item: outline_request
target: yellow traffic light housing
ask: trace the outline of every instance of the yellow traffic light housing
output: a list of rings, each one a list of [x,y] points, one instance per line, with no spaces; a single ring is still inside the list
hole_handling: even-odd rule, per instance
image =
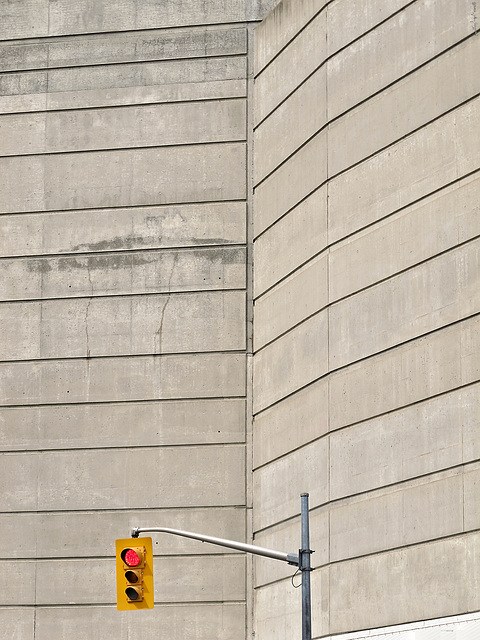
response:
[[[152,538],[135,538],[115,540],[116,552],[117,607],[120,611],[154,608],[153,562]]]

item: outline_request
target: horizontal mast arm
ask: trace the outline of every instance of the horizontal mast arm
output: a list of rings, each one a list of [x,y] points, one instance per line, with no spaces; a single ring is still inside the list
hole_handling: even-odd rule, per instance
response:
[[[175,529],[158,527],[138,527],[133,529],[131,534],[134,538],[138,537],[140,533],[149,532],[155,532],[166,533],[189,538],[241,551],[288,562],[290,564],[299,566],[299,555],[286,553],[248,544],[210,536]]]

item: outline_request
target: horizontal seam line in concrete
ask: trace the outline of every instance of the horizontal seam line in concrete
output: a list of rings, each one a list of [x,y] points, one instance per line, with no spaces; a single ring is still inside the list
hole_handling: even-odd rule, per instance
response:
[[[29,304],[33,304],[63,301],[85,300],[100,299],[135,298],[165,296],[182,296],[180,295],[192,296],[198,294],[216,294],[246,292],[245,287],[232,287],[230,288],[226,287],[220,288],[209,288],[186,290],[177,290],[153,292],[145,292],[137,293],[133,292],[113,294],[104,294],[69,296],[35,298],[0,300],[0,305]]]
[[[454,106],[426,121],[385,145],[368,154],[334,174],[328,176],[326,181],[333,180],[339,176],[376,156],[389,148],[398,144],[434,123],[438,120],[452,113],[478,98],[480,95],[479,91]],[[328,136],[328,130],[331,124],[335,122],[339,118],[335,118],[325,124],[302,143],[284,159],[278,163],[276,167],[263,177],[253,188],[256,189],[269,179],[273,175],[293,158],[297,153],[303,149],[318,136],[318,137],[327,130],[327,138]]]
[[[6,455],[28,455],[32,454],[39,455],[54,453],[71,453],[75,454],[81,451],[89,452],[96,451],[120,451],[143,450],[174,449],[186,448],[190,449],[219,447],[224,448],[241,448],[245,447],[245,440],[234,440],[232,441],[221,441],[201,442],[185,443],[126,445],[96,446],[43,448],[0,450],[0,457]]]
[[[326,4],[313,15],[274,55],[254,76],[255,80],[289,47],[313,21],[319,17],[319,15],[326,11],[328,12],[328,7],[336,1],[334,0],[329,0]],[[405,10],[418,1],[416,0],[411,0],[411,1],[359,35],[332,53],[327,59],[333,58],[334,56],[348,48],[362,38],[377,29],[377,28]],[[328,23],[327,25],[327,34],[328,32]]]
[[[56,259],[98,256],[123,256],[133,254],[138,254],[167,252],[179,252],[192,253],[202,249],[211,250],[234,250],[243,249],[247,246],[245,242],[226,242],[224,243],[202,243],[187,245],[180,245],[149,247],[127,248],[100,250],[69,251],[57,253],[6,255],[0,255],[0,264],[5,261],[14,260],[36,260],[40,259],[45,260]]]
[[[0,217],[7,216],[16,216],[39,215],[53,214],[70,215],[77,213],[91,213],[98,212],[99,214],[105,211],[113,211],[124,210],[133,211],[145,209],[150,210],[173,208],[177,207],[211,205],[220,205],[241,203],[246,204],[246,197],[240,198],[233,198],[214,200],[176,201],[147,204],[135,204],[131,205],[127,204],[122,205],[104,206],[63,209],[45,209],[41,210],[9,211],[0,212]]]
[[[347,114],[353,109],[374,97],[420,69],[465,41],[476,34],[472,33],[459,40],[420,64],[397,78],[349,108],[336,116],[328,122],[331,123]],[[335,53],[328,56],[309,74],[285,97],[280,100],[277,105],[257,122],[254,126],[254,131],[266,120],[304,84],[324,66],[338,54],[347,49],[354,41]],[[413,0],[412,5],[419,0]],[[363,35],[357,39],[362,39]]]
[[[384,489],[391,489],[405,485],[426,478],[432,478],[434,481],[436,476],[444,474],[447,472],[471,466],[477,465],[480,459],[475,459],[469,461],[460,463],[447,467],[422,474],[405,478],[396,482],[389,483],[384,485],[344,496],[321,503],[311,508],[309,513],[312,514],[318,510],[334,507],[339,503],[343,502],[347,499],[358,498],[369,494],[376,493]],[[264,533],[286,523],[290,523],[299,517],[298,512],[287,517],[255,530],[254,533],[254,538],[260,534]]]
[[[245,101],[248,95],[237,95],[202,98],[197,98],[177,100],[159,100],[144,102],[135,102],[113,105],[86,106],[82,107],[75,106],[59,108],[59,107],[50,109],[48,108],[23,111],[17,111],[1,112],[0,119],[10,116],[30,116],[38,114],[45,114],[84,111],[90,111],[130,109],[140,109],[144,107],[148,107],[160,105],[172,105],[172,109],[176,105],[199,103],[238,101]]]
[[[364,286],[350,293],[335,299],[314,311],[263,344],[254,351],[254,355],[258,354],[265,348],[276,342],[276,341],[292,332],[297,328],[325,310],[330,309],[343,302],[387,282],[416,269],[437,259],[442,256],[451,254],[457,250],[466,246],[477,242],[480,237],[480,234],[469,239],[447,248],[414,264],[399,270],[374,282]],[[278,284],[274,288],[282,284],[282,281]]]
[[[95,153],[100,154],[120,152],[132,152],[150,149],[180,148],[187,147],[231,145],[242,145],[246,143],[246,139],[241,138],[237,139],[232,139],[216,141],[183,142],[155,145],[140,145],[128,147],[116,147],[74,150],[51,151],[20,154],[4,155],[0,155],[0,159],[4,160],[12,158],[51,157],[50,156],[89,154]]]
[[[145,28],[131,29],[108,31],[97,31],[73,33],[41,35],[26,37],[2,39],[2,43],[7,46],[30,44],[39,44],[60,42],[63,40],[68,40],[100,36],[109,36],[135,34],[171,31],[174,32],[182,31],[207,29],[209,31],[225,30],[224,27],[229,27],[238,28],[242,27],[247,28],[250,24],[262,22],[260,19],[253,19],[225,22],[219,22],[201,23],[180,25],[160,26]]]
[[[479,168],[439,188],[433,192],[424,196],[410,204],[406,205],[400,209],[395,211],[360,228],[326,245],[282,276],[272,284],[263,289],[254,299],[256,301],[260,299],[266,294],[276,288],[286,280],[311,262],[324,254],[328,254],[329,250],[344,242],[347,238],[351,238],[369,228],[377,226],[384,223],[384,221],[396,215],[402,211],[430,197],[435,194],[439,194],[450,187],[454,184],[460,182],[469,178],[480,172]],[[433,254],[432,257],[440,254]],[[386,279],[393,276],[388,276]],[[429,258],[423,261],[429,260]]]
[[[478,173],[480,170],[477,168],[463,175],[443,184],[439,187],[409,202],[373,221],[360,227],[340,238],[328,246],[332,246],[337,243],[353,236],[360,232],[365,230],[381,221],[385,220],[406,209],[416,204],[465,179]],[[253,241],[255,242],[298,207],[310,197],[322,188],[330,183],[331,179],[326,179],[309,192],[256,235]]]
[[[269,466],[270,464],[275,463],[320,441],[328,439],[330,436],[367,423],[372,422],[380,418],[402,412],[412,407],[426,403],[439,398],[460,392],[479,385],[480,378],[471,382],[457,386],[417,400],[408,403],[354,422],[343,425],[326,431],[318,436],[306,441],[291,449],[255,466],[252,470],[254,472],[261,470]]]
[[[246,292],[245,287],[232,287],[224,286],[221,288],[203,288],[187,290],[177,290],[157,292],[128,293],[83,295],[61,296],[56,297],[30,298],[20,299],[0,300],[0,305],[37,303],[44,303],[60,301],[88,300],[99,299],[108,299],[148,297],[163,296],[172,296],[219,293]]]
[[[255,417],[259,415],[268,409],[278,404],[288,398],[315,384],[316,383],[350,367],[369,360],[383,354],[388,353],[429,336],[434,335],[458,324],[480,317],[480,311],[476,313],[463,317],[446,325],[434,329],[376,352],[363,357],[331,370],[321,375],[295,390],[286,394],[281,398],[253,413]]]
[[[245,400],[245,393],[238,395],[203,396],[183,397],[161,398],[150,398],[126,400],[113,400],[95,401],[57,402],[41,402],[25,404],[4,404],[0,405],[0,412],[4,409],[20,409],[75,406],[97,406],[125,404],[165,403],[180,402],[213,401]]]
[[[121,514],[119,513],[129,514],[132,512],[165,512],[194,511],[229,510],[244,511],[248,508],[243,504],[222,504],[218,505],[195,505],[175,506],[145,507],[137,506],[129,508],[117,508],[71,509],[50,510],[46,509],[37,509],[10,511],[0,511],[0,515],[14,516],[31,515],[40,517],[46,515],[97,515],[98,513]]]
[[[26,364],[77,361],[85,361],[90,362],[94,360],[104,359],[124,359],[149,358],[153,357],[157,358],[161,358],[165,357],[172,358],[187,356],[208,355],[233,355],[231,354],[243,355],[247,354],[245,348],[241,349],[228,349],[205,351],[199,351],[195,350],[180,352],[144,353],[132,353],[108,355],[92,355],[70,356],[35,358],[29,358],[13,360],[0,360],[0,365],[21,364]]]
[[[219,52],[210,54],[206,53],[196,56],[181,56],[173,58],[158,58],[140,59],[124,60],[79,64],[69,64],[54,66],[37,67],[18,69],[10,69],[0,71],[0,78],[3,77],[13,75],[35,73],[47,73],[51,71],[64,70],[70,70],[125,66],[137,64],[139,65],[175,62],[183,62],[201,60],[243,58],[247,55],[247,51],[239,51],[234,53],[223,53]]]

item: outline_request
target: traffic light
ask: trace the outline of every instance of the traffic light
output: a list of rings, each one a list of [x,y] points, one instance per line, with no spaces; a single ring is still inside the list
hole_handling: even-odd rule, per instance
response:
[[[116,552],[117,610],[124,610],[149,609],[154,607],[153,563],[152,538],[131,538],[115,540]]]

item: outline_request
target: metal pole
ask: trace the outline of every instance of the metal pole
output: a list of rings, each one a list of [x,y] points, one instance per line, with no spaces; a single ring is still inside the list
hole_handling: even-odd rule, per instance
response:
[[[301,493],[301,548],[299,553],[300,561],[299,565],[302,572],[302,640],[311,640],[312,636],[311,625],[311,588],[310,583],[311,561],[311,555],[309,535],[309,516],[308,503],[309,493]]]

